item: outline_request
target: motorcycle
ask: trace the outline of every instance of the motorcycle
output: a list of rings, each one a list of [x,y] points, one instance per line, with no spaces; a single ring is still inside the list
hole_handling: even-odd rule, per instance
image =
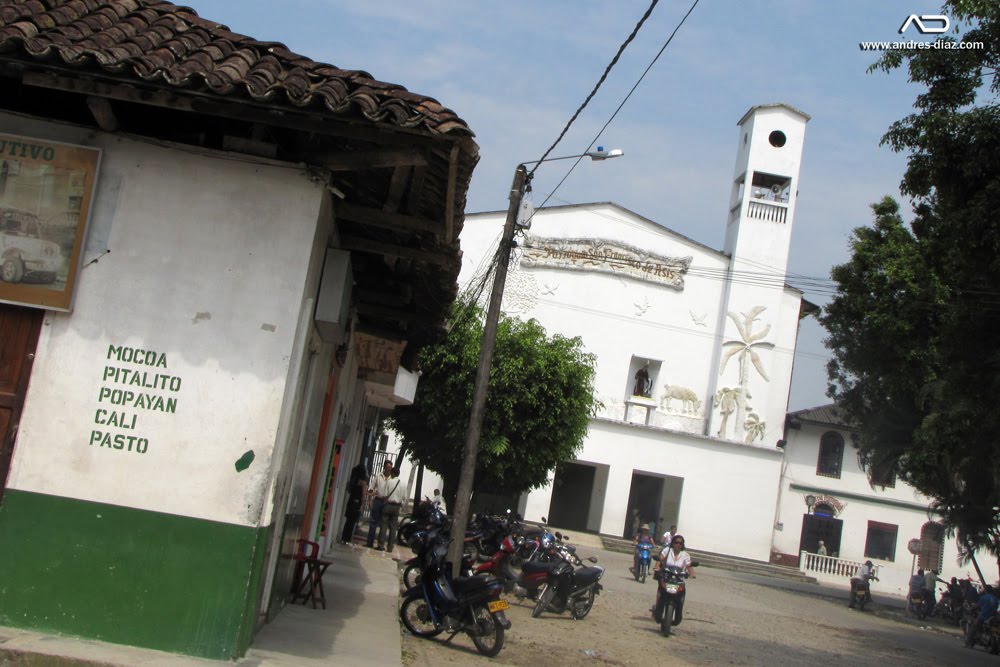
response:
[[[971,638],[973,648],[977,644],[981,644],[991,654],[995,655],[1000,654],[1000,617],[993,617],[981,625],[976,635]],[[972,624],[979,612],[977,608],[963,619],[962,626],[964,632],[968,633],[968,626]],[[967,642],[970,638],[966,637]]]
[[[927,615],[927,605],[923,590],[911,590],[908,595],[907,611],[922,621]]]
[[[934,611],[934,615],[940,617],[955,626],[959,625],[962,613],[962,603],[961,599],[957,599],[946,591],[941,597]]]
[[[654,578],[658,583],[656,602],[653,609],[653,618],[660,626],[662,635],[668,637],[671,633],[672,627],[680,624],[683,617],[683,608],[686,595],[686,587],[685,580],[689,575],[683,567],[665,566],[656,571]],[[698,562],[694,560],[691,564],[692,568],[698,566]]]
[[[504,612],[510,605],[500,597],[503,585],[501,581],[491,576],[475,576],[452,579],[450,564],[446,562],[449,539],[438,529],[433,529],[414,540],[422,566],[420,583],[405,591],[399,610],[400,620],[409,632],[417,637],[430,638],[447,631],[451,638],[463,631],[469,635],[479,652],[488,657],[496,656],[503,647],[505,629],[512,627]]]
[[[870,588],[870,581],[878,581],[878,577],[871,576],[868,581],[860,581],[856,579],[851,579],[850,603],[848,608],[853,608],[857,606],[859,610],[863,611],[867,603],[871,601]]]
[[[592,608],[596,597],[604,587],[599,582],[605,571],[602,566],[585,566],[573,549],[561,545],[551,550],[549,562],[530,561],[523,563],[522,570],[526,577],[544,577],[544,582],[539,590],[537,602],[532,611],[532,617],[537,618],[546,611],[561,614],[568,610],[575,620],[581,620],[587,616]],[[596,564],[598,559],[591,557],[587,561]]]
[[[644,583],[651,564],[651,553],[652,545],[648,543],[640,543],[635,546],[638,553],[637,565],[634,569],[634,574],[635,580]]]

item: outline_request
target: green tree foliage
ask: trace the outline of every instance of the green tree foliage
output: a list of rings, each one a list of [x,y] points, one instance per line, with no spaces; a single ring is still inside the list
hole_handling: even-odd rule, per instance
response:
[[[562,461],[571,460],[582,445],[590,417],[597,406],[593,390],[595,356],[584,352],[581,338],[549,337],[538,322],[500,316],[478,457],[474,489],[498,493],[521,493],[546,483],[547,473]],[[462,306],[454,312],[462,312],[445,340],[420,352],[422,373],[413,406],[395,409],[390,422],[416,460],[442,476],[450,506],[457,489],[483,330],[482,311]]]
[[[942,9],[956,25],[955,34],[940,38],[954,42],[982,42],[982,49],[932,49],[887,52],[872,68],[892,72],[906,66],[910,80],[926,89],[916,97],[915,112],[892,125],[882,141],[895,151],[908,153],[908,164],[901,188],[912,201],[914,218],[908,227],[899,216],[897,204],[888,198],[875,206],[875,226],[854,230],[851,261],[832,271],[840,291],[822,316],[833,358],[829,365],[830,392],[851,422],[857,425],[861,460],[879,476],[890,468],[934,500],[950,531],[957,531],[963,545],[986,548],[1000,558],[1000,446],[1000,412],[991,400],[1000,393],[1000,110],[996,104],[1000,85],[1000,4],[993,1],[953,0]]]

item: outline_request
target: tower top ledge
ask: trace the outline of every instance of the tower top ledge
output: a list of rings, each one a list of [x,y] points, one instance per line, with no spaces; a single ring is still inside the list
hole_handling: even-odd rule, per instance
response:
[[[741,118],[737,123],[738,126],[743,124],[747,119],[750,116],[760,109],[784,108],[801,117],[807,122],[811,120],[811,116],[804,112],[790,105],[778,102],[780,103],[775,103],[756,105],[750,108]]]

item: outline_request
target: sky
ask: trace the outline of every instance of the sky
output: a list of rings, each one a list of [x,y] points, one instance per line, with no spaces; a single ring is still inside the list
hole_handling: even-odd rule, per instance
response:
[[[940,2],[921,0],[702,0],[596,144],[625,150],[625,157],[600,163],[582,162],[550,200],[550,205],[611,201],[710,247],[722,249],[738,138],[736,123],[752,105],[783,102],[809,113],[788,270],[788,282],[796,286],[798,277],[829,279],[830,268],[848,260],[851,230],[872,223],[871,204],[890,194],[909,207],[898,191],[907,159],[879,142],[891,123],[910,113],[919,90],[903,71],[867,73],[878,53],[860,51],[860,41],[900,39],[898,30],[909,14],[940,14]],[[457,113],[474,130],[481,157],[470,186],[466,212],[505,210],[515,166],[539,158],[558,136],[650,3],[645,0],[189,0],[199,15],[261,40],[282,42],[296,53],[346,69],[357,69],[437,100]],[[573,155],[585,151],[662,47],[694,0],[661,0],[602,87],[551,155]],[[791,411],[829,403],[825,367],[830,352],[823,346],[824,331],[813,317],[802,322],[788,406]],[[554,189],[573,161],[542,165],[533,183],[536,206]],[[829,290],[805,289],[805,298],[821,306],[830,299]]]

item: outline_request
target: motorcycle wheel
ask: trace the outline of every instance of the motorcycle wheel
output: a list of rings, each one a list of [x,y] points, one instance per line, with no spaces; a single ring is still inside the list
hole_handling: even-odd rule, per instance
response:
[[[926,608],[923,603],[922,603],[917,606],[915,610],[917,618],[921,620],[925,619],[926,615],[927,615]]]
[[[667,602],[664,607],[664,612],[660,623],[661,627],[661,634],[666,637],[669,637],[672,629],[674,612],[674,606],[673,602]]]
[[[857,602],[858,607],[860,611],[864,611],[867,601],[866,596],[862,596]]]
[[[573,602],[571,609],[571,615],[576,620],[582,620],[588,615],[593,606],[596,595],[595,590],[592,586],[586,595],[586,598],[584,602],[578,600]]]
[[[640,565],[640,583],[644,583],[646,579],[647,569],[647,564],[643,561]]]
[[[406,589],[409,589],[420,584],[421,580],[421,568],[419,564],[415,563],[406,567],[403,574],[403,582]]]
[[[473,626],[467,631],[478,651],[488,657],[496,656],[503,647],[504,637],[504,628],[490,613],[486,606],[476,606],[473,611]]]
[[[532,611],[532,618],[538,618],[548,608],[555,594],[555,588],[549,584],[545,584],[536,604]]]
[[[421,597],[412,596],[405,599],[400,607],[399,614],[401,621],[408,631],[414,636],[428,638],[433,637],[441,633],[444,629],[435,627],[425,600]]]
[[[472,563],[474,564],[479,561],[480,553],[479,549],[474,542],[465,542],[463,548],[463,553],[466,558],[471,559]]]

